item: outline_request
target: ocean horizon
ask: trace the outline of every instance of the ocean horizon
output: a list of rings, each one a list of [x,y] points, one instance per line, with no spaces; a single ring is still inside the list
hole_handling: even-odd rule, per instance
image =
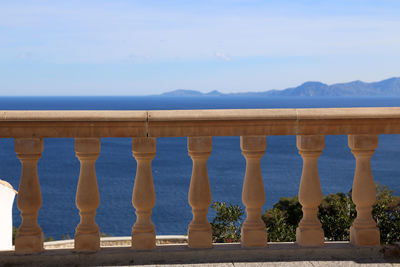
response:
[[[360,107],[400,107],[400,97],[259,97],[227,96],[187,97],[133,96],[93,97],[0,97],[0,110],[173,110],[198,109],[311,108]],[[38,221],[45,235],[59,239],[64,235],[73,236],[80,218],[75,203],[76,188],[79,176],[79,162],[75,156],[73,138],[46,138],[44,142],[44,152],[38,164],[38,170],[43,203],[39,213]],[[132,205],[131,198],[136,168],[136,163],[131,151],[131,138],[102,138],[100,158],[95,162],[100,194],[100,205],[97,211],[96,221],[100,227],[100,231],[113,236],[130,236],[131,228],[136,219]],[[173,138],[157,138],[157,154],[153,161],[153,176],[156,193],[156,205],[153,210],[152,220],[156,227],[157,234],[186,234],[188,225],[192,217],[187,198],[191,174],[192,163],[187,151],[187,137],[175,137]],[[271,207],[282,197],[291,197],[297,195],[301,174],[302,160],[296,149],[296,136],[268,136],[266,151],[261,163],[266,199],[263,211]],[[242,206],[241,193],[246,161],[241,154],[238,137],[213,137],[213,150],[208,162],[208,168],[213,201],[221,201]],[[323,195],[340,192],[348,193],[351,189],[353,180],[355,161],[347,144],[347,135],[328,135],[325,148],[319,160],[319,171]],[[380,135],[379,147],[372,158],[372,169],[375,181],[392,189],[396,195],[400,195],[400,170],[399,166],[400,135]],[[9,182],[18,190],[20,171],[20,164],[14,152],[13,139],[3,138],[0,142],[0,178]],[[13,224],[18,227],[21,221],[15,200],[13,210]],[[209,221],[215,214],[210,209]]]

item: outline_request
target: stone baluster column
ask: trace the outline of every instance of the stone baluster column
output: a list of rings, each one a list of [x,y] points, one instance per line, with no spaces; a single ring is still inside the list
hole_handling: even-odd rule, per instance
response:
[[[39,138],[15,138],[15,152],[20,160],[22,169],[20,178],[19,191],[17,199],[17,206],[21,213],[22,221],[17,233],[15,240],[15,249],[16,253],[33,253],[43,251],[43,234],[41,229],[37,222],[38,212],[41,206],[42,202],[40,186],[37,171],[37,163],[43,151],[43,139]]]
[[[132,249],[145,250],[153,249],[156,247],[155,242],[155,227],[151,220],[151,213],[156,201],[155,196],[155,191],[153,182],[151,162],[156,154],[156,138],[150,137],[140,137],[132,139],[132,147],[133,155],[137,162],[137,169],[132,198],[132,203],[136,211],[137,220],[132,229]]]
[[[188,200],[192,208],[193,218],[189,225],[188,234],[188,245],[192,248],[212,248],[212,233],[211,226],[207,219],[208,208],[211,203],[211,193],[207,168],[207,160],[211,154],[212,146],[212,137],[188,137],[188,152],[192,159],[193,163],[193,167]]]
[[[322,229],[321,224],[317,217],[318,207],[322,200],[322,195],[318,171],[318,159],[324,148],[325,141],[325,137],[321,135],[308,135],[303,136],[297,136],[297,146],[303,159],[303,167],[299,191],[299,201],[302,206],[303,216],[296,231],[296,240],[299,245],[306,246],[322,246],[324,243],[324,233]]]
[[[95,164],[100,152],[100,138],[75,138],[75,149],[76,155],[80,162],[80,172],[78,185],[76,195],[76,205],[80,212],[80,222],[76,228],[74,247],[76,251],[96,251],[100,249],[100,239],[99,228],[95,221],[96,211],[99,205],[100,200],[95,168]]]
[[[265,194],[261,171],[260,162],[266,148],[266,136],[242,136],[240,141],[242,153],[246,159],[246,169],[242,194],[242,201],[246,208],[247,217],[242,226],[241,233],[241,242],[243,247],[263,247],[267,245],[267,234],[265,225],[261,218],[261,210],[265,200]]]
[[[352,191],[352,201],[356,204],[357,216],[350,229],[350,242],[355,245],[380,245],[380,234],[375,222],[372,217],[372,207],[376,200],[376,189],[371,169],[371,164],[370,159],[378,146],[378,135],[348,135],[348,143],[354,156],[356,159],[356,166]]]

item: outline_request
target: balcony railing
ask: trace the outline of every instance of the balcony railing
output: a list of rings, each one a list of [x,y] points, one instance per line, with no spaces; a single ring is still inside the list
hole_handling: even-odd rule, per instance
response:
[[[188,152],[193,162],[193,167],[188,199],[194,217],[188,227],[188,247],[193,248],[212,248],[212,232],[206,215],[211,202],[211,193],[206,163],[212,151],[212,136],[239,136],[242,153],[246,160],[246,169],[243,186],[242,201],[246,208],[246,218],[242,227],[241,246],[246,248],[267,246],[267,232],[261,217],[261,209],[265,201],[264,185],[261,173],[260,160],[266,149],[266,135],[296,135],[298,149],[303,159],[303,168],[298,197],[304,213],[296,233],[297,244],[301,246],[324,246],[324,234],[317,216],[317,210],[322,198],[317,162],[324,147],[325,135],[348,135],[348,144],[356,160],[352,197],[357,209],[357,216],[350,230],[350,243],[356,246],[376,246],[380,244],[379,231],[371,213],[375,198],[375,186],[371,170],[370,159],[378,145],[378,134],[400,134],[400,108],[326,108],[322,109],[287,109],[148,111],[0,111],[0,138],[14,138],[16,153],[21,162],[21,175],[17,202],[22,219],[15,241],[15,253],[20,254],[43,252],[43,233],[36,220],[41,206],[41,193],[37,171],[37,162],[41,156],[44,138],[75,138],[75,151],[80,163],[80,173],[76,196],[76,205],[80,212],[80,222],[76,228],[74,248],[76,252],[98,251],[100,247],[100,232],[95,220],[96,210],[99,205],[99,194],[95,169],[95,162],[100,153],[100,139],[104,137],[132,137],[132,153],[138,163],[132,198],[132,203],[136,211],[137,219],[132,228],[132,250],[151,250],[156,248],[155,237],[155,227],[150,220],[155,201],[155,192],[153,183],[151,162],[156,155],[156,137],[188,137]]]

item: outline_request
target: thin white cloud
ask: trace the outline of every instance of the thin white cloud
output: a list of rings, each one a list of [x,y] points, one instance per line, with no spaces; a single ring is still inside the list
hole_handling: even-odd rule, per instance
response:
[[[216,52],[215,55],[216,57],[221,59],[225,61],[229,61],[231,60],[230,56],[224,53],[220,52]]]
[[[19,54],[18,57],[19,59],[23,60],[27,60],[32,59],[32,53],[30,52],[23,52]]]

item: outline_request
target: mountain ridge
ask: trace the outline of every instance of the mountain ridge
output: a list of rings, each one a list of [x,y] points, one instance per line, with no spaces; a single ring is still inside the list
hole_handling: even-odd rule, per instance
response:
[[[186,96],[307,96],[311,97],[316,96],[389,96],[400,96],[400,77],[394,77],[383,80],[369,83],[358,80],[345,83],[337,83],[329,85],[316,81],[308,81],[296,87],[292,87],[281,90],[272,90],[257,92],[229,93],[224,93],[214,90],[207,93],[203,93],[195,90],[179,89],[167,92],[161,94],[161,96],[173,96],[177,97]]]

